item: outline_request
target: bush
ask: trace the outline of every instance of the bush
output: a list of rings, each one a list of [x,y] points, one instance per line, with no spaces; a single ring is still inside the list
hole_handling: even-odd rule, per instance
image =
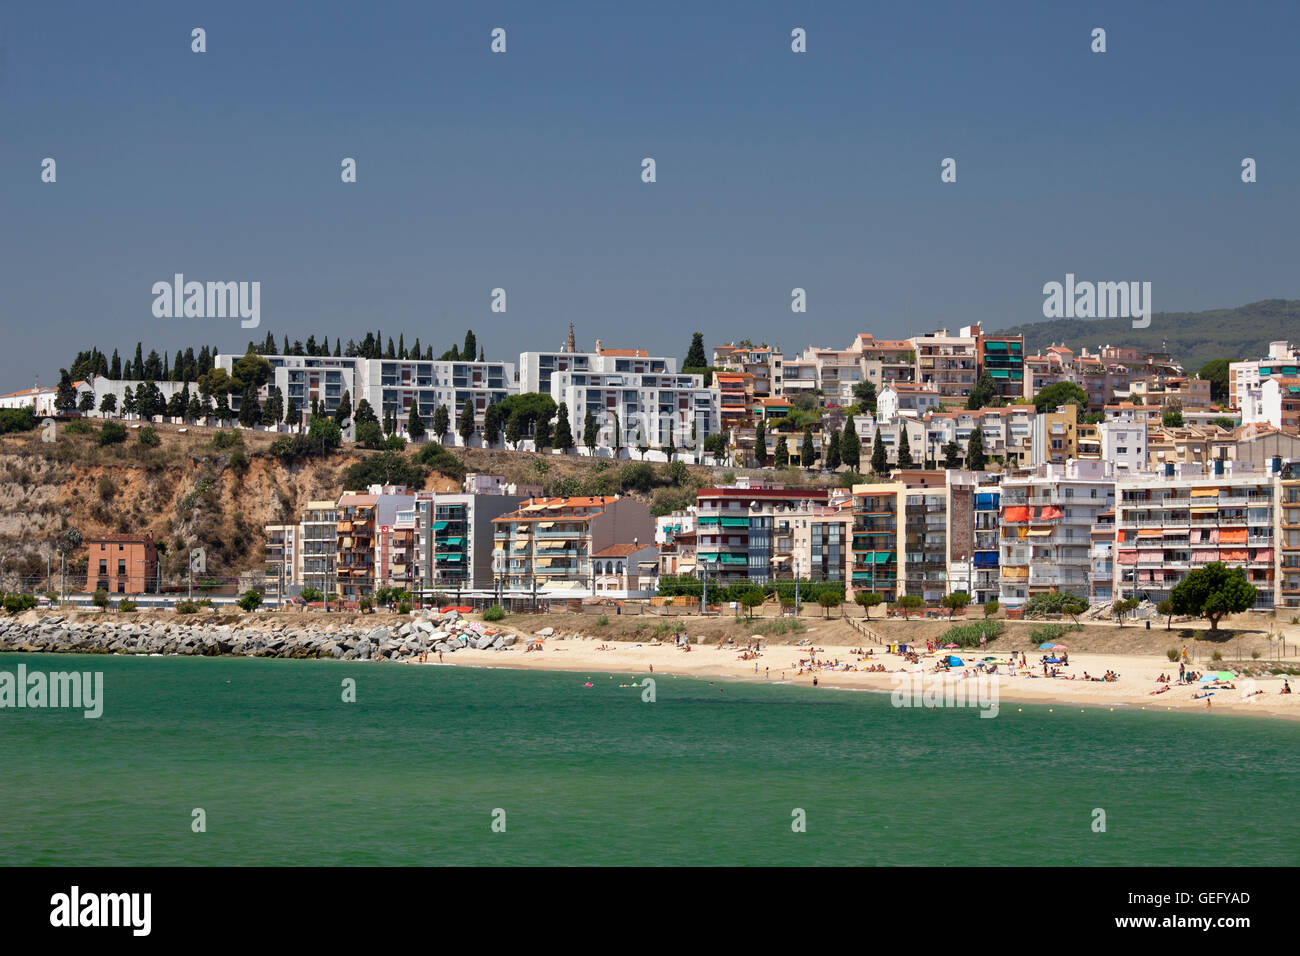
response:
[[[416,463],[426,466],[447,477],[461,480],[465,477],[466,469],[462,461],[440,444],[433,442],[428,442],[413,456]]]
[[[1063,614],[1074,616],[1087,610],[1087,602],[1083,598],[1068,592],[1048,592],[1036,594],[1030,597],[1023,607],[1023,618],[1032,618]]]
[[[599,626],[605,626],[609,624],[609,619],[607,614],[601,613],[597,618],[595,623]]]
[[[497,622],[503,620],[506,615],[505,609],[499,605],[492,605],[485,609],[482,616],[484,621],[491,622]]]
[[[954,643],[963,648],[980,646],[980,637],[986,638],[986,642],[992,642],[1001,632],[1003,628],[1003,622],[992,619],[982,621],[953,626],[941,635],[938,639],[940,645]]]
[[[1067,625],[1059,623],[1047,623],[1031,628],[1029,635],[1034,644],[1060,640],[1068,632],[1082,630],[1082,625],[1076,624]]]
[[[64,428],[65,434],[72,435],[85,435],[94,434],[96,430],[90,422],[83,419],[69,421]]]
[[[220,450],[224,450],[238,447],[243,445],[243,439],[241,435],[236,432],[224,431],[218,431],[213,436],[211,442],[213,447]]]
[[[1179,650],[1175,649],[1168,649],[1166,652],[1167,659],[1171,662],[1178,662],[1181,655]]]
[[[359,609],[362,614],[373,613],[374,606],[373,603],[369,597],[363,597],[359,600],[358,605]]]
[[[38,423],[31,408],[20,408],[0,409],[0,434],[33,430]]]
[[[318,589],[308,587],[302,589],[300,595],[303,600],[308,603],[318,603],[324,600],[324,596],[322,591]]]
[[[139,430],[137,436],[138,443],[143,446],[151,448],[158,447],[161,443],[161,439],[158,432],[154,428],[145,426]]]
[[[107,608],[109,601],[107,591],[102,588],[95,590],[92,595],[91,602],[95,607],[102,608]]]
[[[986,618],[992,617],[997,614],[1000,607],[999,601],[995,599],[987,602],[983,605],[983,613]]]
[[[192,600],[179,601],[175,606],[175,610],[177,614],[186,615],[197,613],[199,609],[199,604]]]
[[[109,502],[116,496],[118,489],[115,483],[107,476],[102,476],[97,483],[97,489],[99,497],[105,502]]]
[[[119,423],[110,421],[105,423],[100,430],[97,441],[100,446],[124,443],[127,437],[127,429]]]
[[[263,602],[263,598],[261,594],[255,590],[249,589],[238,599],[237,603],[240,608],[247,612],[254,612]]]
[[[4,597],[3,605],[5,610],[11,614],[15,614],[36,607],[38,602],[34,596],[29,594],[11,594]]]
[[[138,607],[137,603],[127,599],[122,599],[118,605],[118,611],[125,613],[131,613],[136,611]]]
[[[411,609],[411,605],[408,601],[403,601],[398,603],[398,613],[404,615],[410,614]]]
[[[1216,650],[1211,654],[1211,659],[1216,662],[1224,660],[1221,651]]]

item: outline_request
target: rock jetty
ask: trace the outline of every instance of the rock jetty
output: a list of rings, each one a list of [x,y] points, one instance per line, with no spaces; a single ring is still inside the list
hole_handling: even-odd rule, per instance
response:
[[[346,660],[413,660],[427,652],[448,654],[469,646],[479,650],[507,648],[515,644],[515,635],[485,624],[467,620],[453,609],[443,613],[422,611],[400,625],[365,626],[332,624],[325,615],[311,615],[310,623],[252,616],[236,625],[199,622],[130,620],[122,617],[100,620],[73,620],[57,615],[0,620],[0,652],[162,654],[205,656],[225,655],[285,658],[320,658]]]

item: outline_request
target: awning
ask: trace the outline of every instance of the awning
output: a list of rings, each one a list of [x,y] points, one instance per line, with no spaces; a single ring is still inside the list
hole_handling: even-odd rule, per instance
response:
[[[432,526],[433,530],[436,531],[444,530],[448,525],[448,521],[436,521]]]
[[[1220,552],[1220,560],[1226,562],[1245,562],[1249,560],[1248,551],[1235,549],[1231,550],[1225,550]]]
[[[1138,531],[1138,537],[1142,538],[1149,537],[1162,537],[1164,533],[1161,529],[1144,529]]]
[[[1193,514],[1212,514],[1216,513],[1218,509],[1217,506],[1211,506],[1207,507],[1201,506],[1191,507],[1189,511]]]
[[[529,542],[526,541],[514,542],[513,549],[516,551],[526,550],[528,548]]]
[[[1246,529],[1236,530],[1224,529],[1220,531],[1219,544],[1246,544],[1248,533]]]
[[[1192,488],[1189,496],[1195,498],[1204,497],[1219,497],[1219,488]]]
[[[683,563],[679,563],[677,567],[677,573],[682,574],[693,572],[696,568],[696,564],[693,562],[685,562]]]
[[[537,527],[539,530],[543,530],[553,528],[556,522],[550,521],[538,522]]]
[[[537,566],[548,567],[551,565],[554,559],[540,557],[535,559],[535,563]]]
[[[721,554],[721,562],[725,565],[748,565],[748,557],[745,555]]]
[[[873,560],[875,564],[887,564],[894,556],[892,552],[875,552],[873,555]]]
[[[459,545],[463,544],[463,537],[449,537],[440,542],[446,544]]]
[[[447,554],[437,554],[437,560],[458,562],[464,559],[464,555],[460,553],[451,553]]]
[[[1117,557],[1120,564],[1125,565],[1136,565],[1138,556],[1137,551],[1129,551],[1123,550],[1119,552]]]
[[[721,523],[723,527],[749,527],[749,519],[746,517],[723,517]]]
[[[1053,529],[1030,529],[1028,532],[1028,536],[1048,536],[1053,533]]]
[[[1004,509],[1003,520],[1011,522],[1024,521],[1028,520],[1030,511],[1029,507],[1019,506],[1010,506]]]

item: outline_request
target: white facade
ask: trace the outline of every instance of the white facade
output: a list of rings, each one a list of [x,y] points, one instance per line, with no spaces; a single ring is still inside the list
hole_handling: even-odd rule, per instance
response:
[[[1117,474],[1127,473],[1131,474],[1147,470],[1147,422],[1131,416],[1127,419],[1115,419],[1099,423],[1097,427],[1101,439],[1102,459],[1113,464]]]

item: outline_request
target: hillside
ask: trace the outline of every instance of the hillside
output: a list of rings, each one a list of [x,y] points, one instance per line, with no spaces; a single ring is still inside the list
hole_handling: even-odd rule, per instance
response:
[[[1267,354],[1269,342],[1277,340],[1300,341],[1300,300],[1270,299],[1235,308],[1189,313],[1158,312],[1152,315],[1150,328],[1134,330],[1131,319],[1056,319],[1014,326],[1000,331],[1025,336],[1026,354],[1033,354],[1053,344],[1064,344],[1076,351],[1085,345],[1093,350],[1104,344],[1131,346],[1150,351],[1168,350],[1190,371],[1199,370],[1204,363],[1216,358],[1240,359],[1261,357]]]
[[[59,558],[56,542],[71,529],[84,537],[113,533],[151,533],[160,546],[164,579],[180,580],[190,547],[206,548],[209,575],[229,580],[264,562],[264,524],[296,522],[308,500],[337,498],[346,468],[381,453],[348,446],[325,457],[286,465],[268,453],[275,433],[227,429],[224,434],[240,436],[234,446],[219,448],[212,442],[219,429],[192,426],[154,425],[162,444],[151,449],[138,443],[134,430],[124,444],[99,446],[96,434],[69,434],[62,424],[56,442],[42,442],[40,431],[0,436],[0,588],[32,587],[45,574],[47,556],[57,581]],[[692,466],[672,479],[663,463],[636,470],[637,485],[628,486],[627,462],[611,463],[584,457],[482,449],[455,449],[446,474],[430,468],[420,489],[456,489],[464,471],[501,474],[515,483],[539,485],[552,494],[631,494],[663,512],[693,502],[696,487],[716,483],[726,472]],[[69,553],[69,583],[78,569],[84,578],[85,549],[72,548]],[[789,484],[811,483],[820,479],[796,471],[779,476]]]

